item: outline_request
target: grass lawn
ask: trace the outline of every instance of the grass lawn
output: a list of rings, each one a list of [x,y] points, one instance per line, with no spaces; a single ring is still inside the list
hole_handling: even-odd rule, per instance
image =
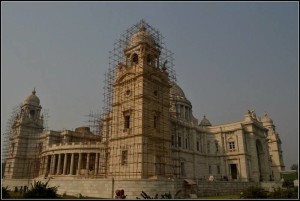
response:
[[[224,195],[216,196],[202,197],[196,198],[199,199],[240,199],[240,195],[238,194],[234,194],[232,195]]]

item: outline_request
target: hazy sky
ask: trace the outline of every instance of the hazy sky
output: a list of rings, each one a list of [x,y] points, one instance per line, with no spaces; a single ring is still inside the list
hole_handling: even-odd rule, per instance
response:
[[[109,51],[113,49],[113,44],[125,30],[143,19],[152,26],[160,31],[165,38],[166,47],[174,53],[176,74],[179,84],[192,104],[194,116],[201,120],[204,113],[213,125],[242,120],[248,109],[255,110],[257,115],[262,116],[266,111],[274,122],[281,138],[285,164],[287,169],[294,163],[298,163],[299,105],[298,83],[299,47],[298,6],[297,2],[145,2],[1,2],[1,134],[5,129],[6,123],[14,106],[22,102],[36,86],[37,95],[40,99],[42,107],[49,110],[48,127],[53,130],[72,129],[85,125],[88,119],[85,115],[102,108],[104,75],[108,68]]]

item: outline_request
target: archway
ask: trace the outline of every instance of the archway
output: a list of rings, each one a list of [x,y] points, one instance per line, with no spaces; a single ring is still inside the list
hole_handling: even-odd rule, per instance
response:
[[[264,164],[264,157],[263,157],[265,153],[264,152],[263,147],[260,141],[261,140],[256,140],[256,147],[258,162],[259,177],[259,181],[263,181],[263,174],[262,172]]]

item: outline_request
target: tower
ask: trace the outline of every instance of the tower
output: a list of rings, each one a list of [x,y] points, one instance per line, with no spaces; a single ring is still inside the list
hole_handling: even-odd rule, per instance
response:
[[[271,175],[273,180],[277,181],[281,179],[280,176],[280,171],[283,171],[285,168],[283,161],[282,151],[281,144],[282,143],[278,133],[277,133],[272,119],[265,113],[261,120],[265,128],[268,129],[267,136],[269,151],[271,163],[271,171],[272,171]]]
[[[170,176],[171,166],[170,149],[170,130],[169,110],[170,106],[169,95],[170,87],[168,74],[166,66],[167,60],[162,64],[160,60],[161,50],[159,46],[159,37],[157,37],[150,26],[142,20],[130,36],[123,51],[124,63],[118,63],[113,86],[113,102],[110,145],[109,175],[118,178],[156,178]]]
[[[6,162],[6,166],[4,176],[6,178],[26,178],[35,176],[34,173],[39,166],[38,157],[38,153],[40,148],[38,145],[38,139],[39,135],[43,130],[43,116],[41,116],[41,110],[40,101],[36,94],[35,88],[31,94],[25,99],[21,107],[21,112],[17,116],[13,124],[12,129],[12,134],[10,139],[10,143],[9,150]]]

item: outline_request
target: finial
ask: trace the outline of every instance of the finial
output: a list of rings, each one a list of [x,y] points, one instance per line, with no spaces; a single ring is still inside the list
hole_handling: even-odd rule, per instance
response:
[[[145,23],[144,20],[141,20],[140,25],[140,29],[138,30],[143,31],[147,30],[146,29],[145,25],[143,24]]]
[[[34,90],[32,92],[33,95],[37,94],[36,93],[35,87]]]
[[[206,116],[205,114],[203,118],[206,118]]]

